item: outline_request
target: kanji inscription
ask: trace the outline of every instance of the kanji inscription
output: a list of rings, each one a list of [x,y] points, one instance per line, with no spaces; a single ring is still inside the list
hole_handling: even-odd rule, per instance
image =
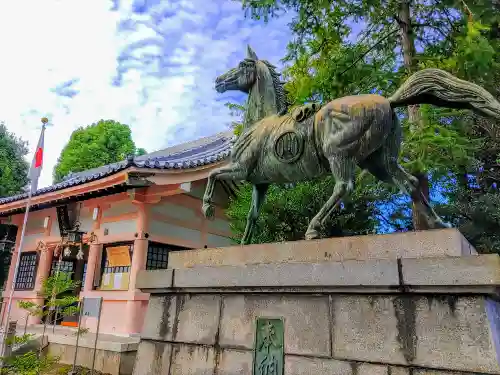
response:
[[[256,334],[254,354],[253,375],[284,375],[284,323],[282,318],[257,318],[256,325]]]

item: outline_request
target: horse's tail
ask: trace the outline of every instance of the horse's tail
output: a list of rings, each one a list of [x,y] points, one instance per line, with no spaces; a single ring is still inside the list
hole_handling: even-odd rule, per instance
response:
[[[483,88],[473,83],[458,78],[442,70],[438,69],[428,68],[417,72],[410,76],[396,92],[388,99],[392,108],[400,107],[419,104],[430,104],[444,107],[462,109],[470,109],[481,115],[495,118],[500,120],[500,103],[487,91]]]

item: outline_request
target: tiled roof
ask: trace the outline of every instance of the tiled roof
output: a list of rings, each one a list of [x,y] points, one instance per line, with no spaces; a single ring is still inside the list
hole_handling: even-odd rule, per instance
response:
[[[230,153],[232,142],[234,138],[232,131],[227,131],[218,134],[168,148],[141,156],[130,156],[126,160],[81,172],[70,174],[61,182],[38,190],[32,196],[36,196],[97,180],[111,175],[131,167],[154,169],[189,169],[218,162],[228,157]],[[28,194],[24,193],[9,197],[0,198],[0,205],[27,198]]]

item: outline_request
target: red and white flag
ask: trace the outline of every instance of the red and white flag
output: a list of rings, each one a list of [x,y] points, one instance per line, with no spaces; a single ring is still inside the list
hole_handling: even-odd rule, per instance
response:
[[[44,140],[45,123],[42,127],[41,133],[35,152],[29,174],[29,178],[31,182],[31,192],[34,193],[37,191],[38,183],[42,168],[43,164]]]

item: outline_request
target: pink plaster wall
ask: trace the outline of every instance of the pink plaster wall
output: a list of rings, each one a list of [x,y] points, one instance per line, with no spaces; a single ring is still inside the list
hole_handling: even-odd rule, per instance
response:
[[[157,203],[139,203],[132,201],[127,194],[122,193],[102,198],[93,199],[83,202],[80,213],[80,219],[85,231],[96,233],[100,245],[122,241],[139,241],[142,233],[149,232],[149,240],[194,248],[199,248],[212,243],[212,237],[222,238],[221,242],[227,241],[227,228],[224,223],[217,226],[207,223],[201,214],[199,198],[195,196],[181,195],[162,197]],[[141,332],[149,296],[135,289],[135,277],[132,277],[129,291],[106,291],[90,290],[90,287],[79,296],[104,297],[101,317],[100,332],[119,335],[137,334]],[[60,241],[56,213],[54,207],[30,214],[29,225],[30,231],[23,251],[34,251],[39,240],[54,244]],[[12,320],[19,320],[19,324],[24,324],[26,313],[18,308],[15,300],[10,314]],[[145,248],[140,258],[132,259],[132,269],[144,268],[147,249],[147,240],[145,240]],[[83,326],[92,332],[96,331],[97,322],[95,318],[82,317]],[[15,298],[31,298],[35,296],[34,291],[15,291]],[[94,207],[99,207],[100,212],[96,221],[91,218]],[[43,218],[50,216],[49,228],[43,228]],[[16,224],[22,221],[22,215],[17,215],[12,218]],[[217,211],[217,221],[224,221],[223,216]],[[30,318],[29,323],[37,323],[37,318]],[[137,243],[133,253],[139,253],[139,247]],[[3,293],[4,298],[9,296],[9,290]],[[167,229],[176,228],[171,234]],[[10,272],[15,267],[13,261]],[[139,239],[135,234],[139,232]],[[46,267],[50,267],[48,260]]]
[[[99,330],[100,333],[125,335],[140,334],[144,320],[148,304],[148,300],[130,300],[128,301],[104,300],[102,305],[101,320]],[[82,327],[88,328],[90,332],[96,332],[97,326],[97,319],[89,317],[82,317]],[[99,292],[94,292],[96,296]]]
[[[28,319],[28,324],[35,324],[39,322],[39,318],[30,316],[28,318],[26,310],[19,307],[18,302],[21,299],[14,299],[11,308],[10,317],[10,321],[17,321],[18,327],[24,327],[27,317]],[[8,300],[5,300],[2,306],[2,328],[4,323],[4,318],[6,315]],[[36,303],[40,303],[38,299],[26,298],[22,300],[29,301],[33,301]]]
[[[104,300],[103,302],[101,315],[100,328],[100,333],[119,334],[129,334],[126,325],[125,313],[127,301],[108,301]],[[82,326],[89,329],[92,332],[96,332],[97,322],[96,318],[85,317]]]

